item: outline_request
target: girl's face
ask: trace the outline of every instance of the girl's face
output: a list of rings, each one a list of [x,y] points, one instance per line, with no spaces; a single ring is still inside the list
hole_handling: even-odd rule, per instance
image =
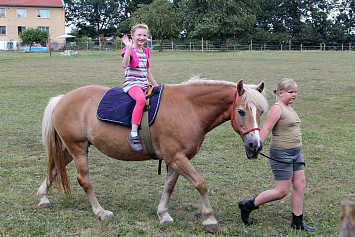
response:
[[[134,41],[135,46],[142,47],[145,42],[147,42],[148,37],[148,33],[147,29],[143,28],[137,28],[131,36]]]
[[[297,96],[297,88],[295,87],[293,88],[292,88],[286,91],[281,91],[279,92],[279,96],[281,101],[288,105],[293,103],[296,100]]]

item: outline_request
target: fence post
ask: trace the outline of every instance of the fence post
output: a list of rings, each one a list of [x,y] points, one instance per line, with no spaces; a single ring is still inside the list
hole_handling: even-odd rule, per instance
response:
[[[301,47],[301,51],[303,51],[302,42],[300,46]]]
[[[289,49],[291,52],[291,38],[289,41]]]
[[[250,42],[250,51],[254,50],[252,49],[253,47],[253,42],[251,37]]]
[[[355,232],[355,199],[351,200],[346,200],[341,202],[340,213],[340,222],[339,220],[340,227],[340,231],[339,236],[342,237],[354,236]]]
[[[204,48],[203,40],[203,36],[202,38],[202,45],[201,43],[202,49],[202,53],[203,51],[203,46]]]
[[[349,43],[349,51],[351,51],[351,43]]]

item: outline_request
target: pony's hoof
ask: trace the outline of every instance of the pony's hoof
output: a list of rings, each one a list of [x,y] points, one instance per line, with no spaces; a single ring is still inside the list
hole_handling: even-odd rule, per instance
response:
[[[51,208],[51,204],[49,203],[39,203],[38,206],[40,209],[50,209]]]
[[[113,217],[113,213],[109,211],[105,211],[100,217],[101,220],[104,221],[109,219]]]
[[[163,225],[169,225],[174,224],[174,220],[172,219],[170,220],[164,220],[160,221],[160,224]]]
[[[207,232],[208,231],[210,233],[217,233],[219,230],[218,224],[208,224],[210,225],[206,225],[204,226]]]

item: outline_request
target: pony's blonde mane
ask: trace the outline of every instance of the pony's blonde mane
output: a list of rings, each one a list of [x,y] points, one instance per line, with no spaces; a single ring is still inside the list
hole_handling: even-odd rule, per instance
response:
[[[253,105],[257,106],[258,108],[263,110],[266,111],[268,110],[268,103],[266,97],[265,88],[262,93],[260,93],[256,90],[258,86],[258,85],[247,84],[243,84],[243,87],[245,91],[243,95],[242,94],[242,98],[248,106]],[[237,83],[232,82],[228,81],[210,80],[202,79],[198,76],[194,76],[189,80],[181,83],[180,85],[187,85],[191,86],[198,85],[225,85],[232,86],[236,88],[237,88]]]

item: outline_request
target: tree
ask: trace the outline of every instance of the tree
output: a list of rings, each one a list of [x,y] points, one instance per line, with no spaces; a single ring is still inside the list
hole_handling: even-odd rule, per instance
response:
[[[20,37],[22,44],[26,45],[30,45],[30,51],[33,44],[38,43],[40,44],[48,42],[49,35],[47,32],[37,28],[30,28],[21,33],[19,37]]]
[[[161,52],[163,49],[163,40],[172,37],[177,36],[181,31],[179,14],[176,8],[172,2],[168,0],[154,0],[150,5],[144,4],[139,5],[139,8],[133,15],[132,23],[136,23],[138,22],[147,24],[150,32],[152,36],[159,39],[159,51]]]
[[[65,0],[66,8],[66,19],[68,23],[75,27],[79,29],[81,34],[90,36],[97,37],[102,34],[106,34],[108,33],[115,32],[118,26],[124,17],[124,11],[129,1],[117,0]]]
[[[221,37],[222,43],[222,49],[224,52],[227,48],[227,39],[233,37],[242,37],[247,35],[250,31],[255,22],[256,2],[253,0],[216,0],[212,1],[204,0],[191,0],[183,2],[184,20],[184,27],[186,30],[189,37],[203,37],[207,39],[214,39],[217,37]]]

